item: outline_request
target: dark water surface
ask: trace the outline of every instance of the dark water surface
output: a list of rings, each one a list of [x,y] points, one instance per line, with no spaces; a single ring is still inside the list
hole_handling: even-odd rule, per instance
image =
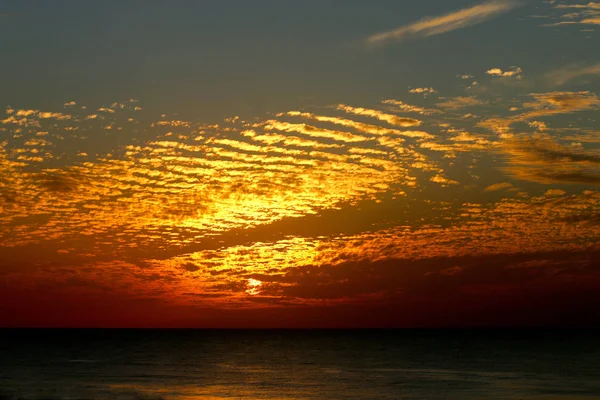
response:
[[[0,398],[53,399],[129,399],[140,398],[193,399],[552,399],[600,399],[600,331],[586,330],[337,330],[324,331],[284,330],[267,331],[195,330],[41,330],[0,330]]]

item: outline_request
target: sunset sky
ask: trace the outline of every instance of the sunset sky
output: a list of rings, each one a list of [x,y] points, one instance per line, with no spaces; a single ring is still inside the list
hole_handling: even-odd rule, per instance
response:
[[[447,0],[365,0],[39,1],[0,0],[0,326],[109,327],[432,327],[511,325],[580,325],[600,322],[600,2],[567,0],[493,1]]]

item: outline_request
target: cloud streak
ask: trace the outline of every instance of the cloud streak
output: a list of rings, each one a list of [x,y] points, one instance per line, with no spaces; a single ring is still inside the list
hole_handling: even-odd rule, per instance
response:
[[[600,25],[600,2],[590,2],[587,4],[558,4],[555,9],[564,10],[567,12],[560,17],[563,21],[558,22],[545,25],[546,26],[555,26],[579,24],[588,25]]]
[[[572,80],[583,77],[600,76],[600,63],[595,64],[587,66],[574,65],[568,66],[564,68],[552,71],[545,76],[548,81],[557,85],[561,85]]]
[[[437,35],[472,26],[486,21],[515,8],[520,4],[512,1],[501,1],[497,0],[488,2],[440,16],[434,17],[426,17],[414,23],[391,30],[375,34],[368,37],[366,41],[370,45],[379,45],[416,37],[427,37]]]

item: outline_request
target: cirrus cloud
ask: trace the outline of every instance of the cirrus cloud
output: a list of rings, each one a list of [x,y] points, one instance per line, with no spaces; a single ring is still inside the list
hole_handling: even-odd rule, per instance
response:
[[[486,21],[496,16],[509,11],[517,7],[518,3],[511,1],[503,1],[498,0],[488,2],[436,17],[426,17],[414,23],[369,36],[366,40],[369,45],[379,45],[394,41],[399,41],[413,37],[427,37],[441,34],[475,25]]]

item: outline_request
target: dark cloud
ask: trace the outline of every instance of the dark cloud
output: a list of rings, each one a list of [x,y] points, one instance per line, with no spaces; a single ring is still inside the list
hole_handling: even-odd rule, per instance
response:
[[[586,153],[579,151],[570,151],[564,147],[555,146],[554,148],[538,146],[533,145],[528,149],[534,154],[544,161],[553,162],[573,162],[577,163],[579,162],[600,163],[600,154],[592,153]]]
[[[560,282],[563,278],[578,276],[593,279],[600,285],[600,250],[592,250],[588,252],[556,252],[470,256],[446,258],[439,257],[420,260],[399,259],[371,262],[367,261],[355,262],[348,262],[333,266],[329,265],[301,267],[290,269],[283,278],[271,279],[272,285],[264,289],[264,294],[298,298],[327,300],[368,295],[379,295],[372,300],[379,303],[382,298],[387,299],[426,298],[445,298],[477,288],[501,288],[506,291],[518,291],[523,284],[541,284],[548,281]],[[258,280],[269,281],[268,277],[262,276]],[[486,292],[482,291],[479,295],[486,297]],[[276,281],[283,281],[284,285],[278,285]],[[527,264],[529,268],[519,268]]]
[[[17,197],[15,193],[5,188],[0,188],[0,198],[3,202],[8,203],[16,203],[17,199]]]
[[[183,265],[184,270],[188,271],[189,272],[195,272],[199,270],[199,267],[196,265],[192,263],[187,263]]]
[[[77,181],[75,176],[68,175],[55,173],[41,173],[38,177],[38,183],[41,189],[51,193],[67,193],[72,192],[76,190],[79,184]]]
[[[107,326],[266,327],[374,327],[516,325],[554,324],[573,325],[597,323],[597,311],[600,306],[600,248],[587,251],[471,256],[416,260],[400,259],[372,262],[367,261],[349,262],[335,266],[328,265],[292,268],[280,279],[269,279],[267,274],[251,275],[264,282],[259,295],[247,299],[257,307],[243,310],[172,306],[159,299],[124,295],[106,290],[81,292],[78,286],[58,285],[41,289],[34,287],[17,287],[8,283],[0,283],[0,312],[7,316],[0,324],[6,326],[27,325],[34,315],[37,324],[56,326]],[[208,292],[183,292],[184,298],[210,299],[229,298],[231,291],[242,292],[247,289],[243,282],[223,282],[220,287]]]
[[[596,95],[588,91],[581,92],[562,92],[534,93],[530,95],[536,100],[522,106],[533,109],[538,111],[535,116],[541,116],[553,114],[558,112],[562,113],[596,108],[600,105],[600,101]],[[529,114],[525,114],[527,120],[535,115]]]
[[[501,142],[499,149],[508,156],[509,167],[505,169],[517,178],[543,183],[571,183],[600,184],[600,154],[596,152],[584,151],[575,148],[562,145],[545,136],[538,136],[534,137],[515,137]]]
[[[573,215],[563,218],[562,220],[569,223],[582,223],[594,225],[600,225],[600,212],[587,212],[582,214]]]
[[[507,168],[506,171],[512,173],[517,178],[546,184],[551,183],[591,184],[594,185],[600,185],[600,175],[587,173],[580,171],[566,172],[552,171],[548,171],[541,169],[529,169]]]
[[[229,296],[231,294],[227,293],[184,293],[181,295],[185,296],[189,296],[203,298],[224,298]]]

